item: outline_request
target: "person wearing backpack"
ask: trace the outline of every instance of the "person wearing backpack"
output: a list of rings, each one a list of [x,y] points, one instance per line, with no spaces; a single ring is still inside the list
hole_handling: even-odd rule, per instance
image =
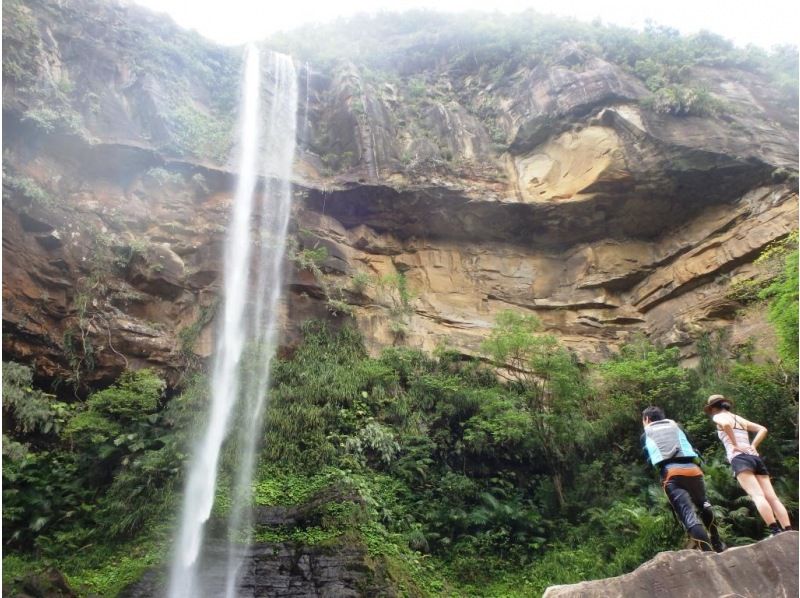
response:
[[[701,550],[721,552],[726,548],[719,535],[711,505],[707,498],[703,474],[702,470],[697,463],[699,456],[678,424],[672,420],[666,419],[663,409],[651,405],[642,411],[642,421],[644,432],[641,437],[642,447],[648,462],[659,470],[663,489],[676,516],[694,542]]]

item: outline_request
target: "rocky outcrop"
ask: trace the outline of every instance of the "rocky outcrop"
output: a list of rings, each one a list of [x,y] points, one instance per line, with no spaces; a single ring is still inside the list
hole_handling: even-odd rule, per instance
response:
[[[357,598],[363,596],[397,596],[396,592],[386,578],[386,572],[373,562],[363,548],[355,545],[337,544],[326,546],[305,546],[293,543],[255,543],[250,549],[243,565],[242,575],[237,594],[243,598]],[[222,546],[209,550],[210,564],[203,568],[203,587],[205,596],[225,595],[225,565],[228,556]],[[164,594],[164,576],[161,571],[152,570],[119,594],[120,598],[150,598]]]
[[[64,574],[52,567],[38,573],[30,573],[19,579],[12,579],[8,586],[16,589],[4,589],[3,596],[11,596],[15,598],[76,598],[79,594],[71,588]]]
[[[392,597],[398,594],[383,557],[370,555],[357,530],[339,531],[323,541],[309,544],[293,540],[267,542],[258,539],[241,555],[242,563],[237,596],[249,598],[304,598],[378,596]],[[256,530],[272,532],[272,537],[286,535],[288,531],[320,530],[320,514],[332,504],[353,506],[357,509],[363,508],[364,502],[360,495],[332,487],[326,489],[303,504],[255,507],[253,519]],[[218,520],[210,521],[210,540],[203,549],[199,573],[205,596],[224,595],[228,557],[228,544],[214,535]],[[121,593],[121,598],[148,598],[165,594],[166,577],[160,567],[150,570]]]
[[[752,262],[764,247],[797,228],[797,108],[771,92],[766,75],[734,68],[691,67],[686,74],[731,108],[720,116],[678,116],[653,112],[643,100],[649,92],[630,69],[597,56],[583,46],[565,42],[548,62],[518,60],[514,69],[496,77],[478,65],[473,71],[439,61],[387,78],[349,62],[327,70],[308,63],[300,67],[299,141],[292,228],[298,248],[326,247],[327,257],[314,274],[289,262],[283,338],[292,343],[299,323],[310,317],[353,318],[373,349],[400,342],[429,349],[444,342],[466,353],[476,353],[498,310],[510,308],[532,312],[584,360],[601,359],[638,332],[677,347],[691,360],[695,340],[705,331],[726,327],[742,344],[754,337],[769,351],[769,331],[758,309],[743,315],[729,293],[731,283],[761,276]],[[93,384],[110,382],[126,367],[156,367],[176,385],[187,365],[210,355],[221,276],[221,251],[235,179],[231,166],[239,50],[216,47],[135,5],[93,1],[16,0],[4,8],[3,316],[5,358],[33,363],[41,379]],[[401,274],[407,288],[402,297],[396,285]]]
[[[725,597],[759,598],[763,597],[788,598],[798,595],[798,532],[787,532],[751,545],[730,549],[720,554],[688,550],[661,553],[632,572],[619,577],[548,588],[543,598],[613,598],[646,597],[651,598],[681,596],[688,598]]]
[[[534,311],[546,327],[586,359],[600,359],[638,332],[644,331],[672,344],[689,347],[702,329],[735,324],[739,305],[727,296],[730,282],[755,275],[751,263],[766,244],[793,229],[797,214],[796,195],[790,190],[765,187],[752,192],[735,204],[709,207],[691,221],[659,239],[606,238],[590,243],[577,243],[566,249],[484,239],[467,245],[462,239],[410,238],[402,241],[389,233],[369,235],[365,226],[348,229],[330,217],[321,218],[314,212],[300,214],[301,225],[345,256],[352,269],[345,274],[328,273],[331,284],[346,285],[359,272],[376,280],[402,271],[414,295],[406,341],[431,350],[443,339],[467,351],[474,353],[492,325],[494,314],[505,308]],[[375,347],[393,342],[387,315],[394,306],[392,294],[374,284],[366,289],[355,305],[356,317]],[[486,230],[492,224],[484,220]]]

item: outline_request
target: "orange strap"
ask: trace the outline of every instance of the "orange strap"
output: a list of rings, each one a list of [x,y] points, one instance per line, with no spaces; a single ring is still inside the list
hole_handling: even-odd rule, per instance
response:
[[[666,476],[662,481],[663,486],[673,477],[677,476],[694,477],[703,476],[703,473],[699,466],[691,464],[687,464],[686,466],[674,467],[668,468]]]

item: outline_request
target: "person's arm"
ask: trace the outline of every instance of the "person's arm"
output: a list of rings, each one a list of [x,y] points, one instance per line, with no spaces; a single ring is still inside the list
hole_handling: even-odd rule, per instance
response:
[[[640,447],[641,455],[643,459],[648,466],[651,466],[649,455],[646,445],[646,435],[644,432],[640,437]]]
[[[657,470],[652,464],[650,458],[649,451],[647,447],[647,438],[646,433],[643,433],[640,438],[640,442],[641,454],[643,460],[646,466],[645,468],[648,474],[652,475],[651,473],[654,469]]]
[[[734,453],[739,453],[746,454],[746,449],[743,447],[739,447],[736,441],[735,435],[733,431],[733,418],[730,414],[720,413],[713,417],[713,420],[717,425],[728,437],[732,444]]]
[[[748,432],[752,432],[757,433],[751,443],[754,453],[757,454],[757,446],[766,438],[768,431],[766,427],[756,423],[749,421],[737,416],[740,422]]]

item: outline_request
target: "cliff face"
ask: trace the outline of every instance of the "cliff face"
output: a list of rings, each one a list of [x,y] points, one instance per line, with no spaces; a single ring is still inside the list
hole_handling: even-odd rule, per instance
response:
[[[386,76],[348,62],[329,69],[300,64],[299,150],[296,162],[294,229],[298,252],[326,247],[321,259],[309,269],[287,262],[289,289],[285,303],[287,343],[298,323],[309,317],[354,318],[373,348],[401,342],[430,349],[442,342],[474,354],[500,308],[530,310],[583,359],[599,359],[639,332],[682,348],[689,359],[700,332],[726,326],[737,344],[752,337],[768,348],[770,334],[758,310],[741,316],[729,285],[760,275],[752,262],[766,245],[797,228],[797,104],[782,100],[765,75],[729,67],[692,67],[687,78],[702,85],[726,109],[699,116],[673,115],[648,107],[649,90],[630,70],[600,57],[579,44],[563,42],[548,61],[521,60],[499,75],[480,66],[451,68],[444,61]],[[4,350],[7,359],[34,360],[40,376],[90,381],[109,380],[127,366],[156,366],[176,381],[188,362],[209,356],[221,276],[221,246],[235,179],[232,170],[240,51],[215,47],[136,7],[81,0],[65,4],[31,0],[4,4],[4,280]]]

